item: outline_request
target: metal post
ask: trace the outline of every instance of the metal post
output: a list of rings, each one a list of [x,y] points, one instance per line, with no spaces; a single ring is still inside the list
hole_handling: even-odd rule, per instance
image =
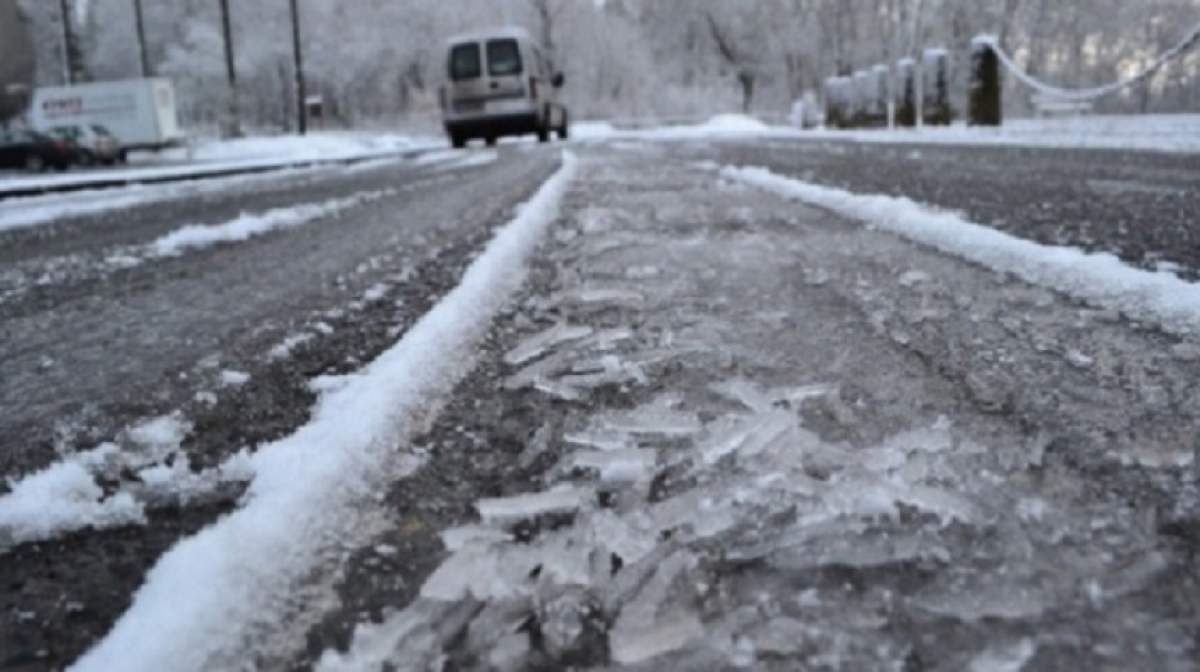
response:
[[[143,13],[142,0],[133,0],[133,4],[135,16],[135,24],[139,48],[141,68],[141,76],[144,78],[153,77],[153,72],[150,65],[147,47]]]
[[[60,13],[62,24],[63,37],[62,42],[62,50],[63,83],[68,86],[74,84],[74,75],[71,60],[72,44],[72,33],[70,23],[70,18],[68,0],[60,0]]]
[[[219,0],[222,22],[228,82],[230,87],[225,131],[226,137],[241,137],[239,95],[237,86],[236,65],[235,60],[228,0]]]
[[[307,105],[306,80],[304,72],[300,18],[298,6],[298,0],[290,0],[290,4],[293,35],[294,64],[296,84],[298,111],[298,131],[300,135],[307,135]]]

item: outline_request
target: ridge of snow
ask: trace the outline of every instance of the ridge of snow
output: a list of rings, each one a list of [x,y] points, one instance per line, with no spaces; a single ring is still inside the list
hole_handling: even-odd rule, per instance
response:
[[[268,639],[304,608],[296,591],[319,570],[336,561],[353,537],[364,504],[381,485],[417,470],[420,461],[401,447],[420,432],[436,410],[438,398],[446,394],[472,369],[477,351],[494,317],[525,279],[525,264],[556,215],[568,184],[578,170],[575,156],[564,152],[562,166],[499,233],[466,271],[461,282],[395,344],[340,390],[324,395],[310,422],[289,436],[260,448],[252,459],[255,475],[240,509],[174,546],[160,558],[134,596],[132,604],[109,633],[71,667],[75,670],[190,670],[236,668],[255,658],[245,650],[249,631]]]
[[[965,220],[958,215],[915,202],[908,198],[879,195],[862,195],[788,178],[758,167],[725,167],[719,175],[784,197],[822,207],[916,242],[999,271],[1011,273],[1030,283],[1050,288],[1104,308],[1119,310],[1134,319],[1157,324],[1167,331],[1181,335],[1200,332],[1200,284],[1187,282],[1167,273],[1145,271],[1131,267],[1110,253],[1088,253],[1076,248],[1043,245]]]
[[[152,257],[178,256],[187,250],[206,247],[225,242],[240,242],[282,228],[293,228],[324,217],[334,216],[344,210],[387,197],[396,193],[396,189],[385,189],[376,191],[364,192],[349,197],[268,210],[257,214],[244,213],[232,220],[216,225],[188,225],[167,234],[150,243],[148,248]]]

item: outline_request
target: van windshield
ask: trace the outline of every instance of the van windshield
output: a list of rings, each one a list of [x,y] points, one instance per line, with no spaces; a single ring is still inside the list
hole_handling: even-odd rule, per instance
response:
[[[521,73],[522,67],[521,57],[517,41],[512,39],[491,40],[487,44],[488,72],[492,77],[517,75]]]
[[[452,47],[449,60],[449,75],[452,80],[461,80],[477,78],[481,75],[480,48],[477,43],[464,43]]]

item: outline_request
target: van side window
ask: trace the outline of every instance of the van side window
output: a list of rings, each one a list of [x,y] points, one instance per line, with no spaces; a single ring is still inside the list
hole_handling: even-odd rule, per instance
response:
[[[487,43],[488,72],[492,77],[519,75],[522,71],[522,61],[519,46],[515,39],[502,39],[500,40],[492,40]]]
[[[478,78],[482,74],[479,43],[465,43],[454,46],[451,50],[449,60],[449,73],[450,79],[455,81]]]

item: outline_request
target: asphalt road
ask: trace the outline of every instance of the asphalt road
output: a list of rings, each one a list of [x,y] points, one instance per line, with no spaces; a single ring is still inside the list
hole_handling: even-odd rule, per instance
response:
[[[1200,273],[1194,229],[1200,162],[1188,156],[1052,150],[859,145],[827,142],[733,141],[576,146],[584,167],[514,306],[494,324],[478,367],[458,388],[421,442],[428,463],[378,497],[386,524],[373,545],[348,550],[331,599],[304,615],[285,650],[253,660],[263,669],[306,669],[353,645],[357,626],[411,613],[418,636],[394,644],[408,665],[441,660],[454,669],[557,669],[572,665],[637,669],[727,669],[735,661],[765,670],[841,663],[860,669],[964,669],[978,661],[1025,660],[1027,669],[1061,669],[1081,661],[1098,669],[1190,669],[1198,629],[1200,516],[1179,509],[1191,471],[1157,466],[1191,450],[1198,414],[1199,345],[803,206],[724,183],[696,162],[751,165],[856,192],[904,195],[1033,240],[1110,251],[1147,268],[1169,261],[1184,278]],[[288,434],[306,421],[315,400],[310,380],[354,371],[390,345],[452,287],[491,235],[559,164],[556,150],[526,145],[502,148],[498,162],[453,170],[403,163],[359,170],[325,169],[248,181],[232,188],[0,234],[0,428],[0,476],[19,479],[67,453],[109,441],[138,450],[131,426],[175,412],[189,424],[182,450],[193,470],[216,465],[238,451]],[[616,560],[568,592],[542,593],[555,575],[548,560],[526,568],[537,586],[531,601],[465,598],[449,609],[425,611],[420,588],[448,557],[439,533],[478,522],[477,500],[590,482],[593,473],[573,467],[570,434],[668,398],[707,424],[743,420],[714,387],[735,378],[767,390],[816,385],[832,394],[777,405],[802,425],[819,464],[805,463],[797,481],[839,484],[838,456],[879,449],[909,432],[947,432],[948,456],[914,454],[891,478],[929,473],[920,493],[946,487],[954,497],[902,506],[895,520],[862,519],[817,539],[819,561],[771,547],[816,494],[756,503],[703,539],[689,524],[656,531],[639,562]],[[68,664],[110,628],[155,560],[172,544],[237,506],[234,488],[200,500],[154,506],[145,525],[82,531],[0,552],[0,670],[49,670]],[[727,486],[744,498],[741,475],[765,481],[784,464],[726,461],[698,474],[685,456],[702,439],[673,436],[638,443],[659,456],[652,483],[598,485],[598,511],[523,521],[511,533],[529,553],[604,536],[585,526],[596,516],[636,518],[673,502],[720,502]],[[507,384],[520,369],[504,357],[525,339],[563,321],[630,334],[601,352],[564,352],[591,367],[600,355],[635,367],[575,398]],[[106,261],[188,224],[219,224],[239,216],[370,193],[383,195],[301,226],[122,268]],[[664,581],[656,614],[702,616],[710,637],[664,659],[638,660],[643,648],[607,595],[636,568],[648,586],[660,565],[679,568]],[[572,289],[615,287],[642,293],[642,302],[612,306],[569,303]],[[854,546],[878,536],[928,541],[928,555]],[[132,475],[116,472],[104,486],[116,490]],[[857,493],[875,481],[850,479],[843,487]],[[271,354],[290,339],[296,344],[284,358]]]

